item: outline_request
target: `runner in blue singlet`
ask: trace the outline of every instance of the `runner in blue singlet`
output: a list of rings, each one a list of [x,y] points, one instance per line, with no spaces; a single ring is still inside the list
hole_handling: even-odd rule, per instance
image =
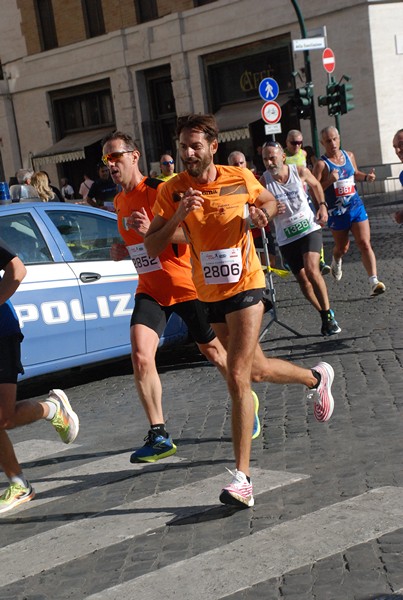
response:
[[[321,132],[321,142],[326,150],[314,167],[314,175],[322,184],[328,206],[329,218],[328,225],[331,230],[335,242],[331,267],[332,275],[339,281],[342,276],[342,257],[347,253],[350,244],[349,237],[350,229],[361,253],[361,258],[368,275],[371,295],[375,296],[383,293],[386,289],[385,285],[379,281],[377,275],[376,258],[370,242],[370,229],[368,217],[363,203],[356,189],[355,180],[373,182],[376,177],[373,169],[367,174],[359,170],[352,152],[340,150],[340,136],[338,131],[334,126],[324,128]]]

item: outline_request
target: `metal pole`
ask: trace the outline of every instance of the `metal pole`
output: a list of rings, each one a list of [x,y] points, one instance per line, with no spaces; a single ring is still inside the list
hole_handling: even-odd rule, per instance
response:
[[[315,155],[318,156],[320,155],[320,150],[318,136],[316,119],[314,98],[312,98],[311,115],[311,130],[312,142],[314,150]],[[304,19],[299,6],[297,0],[291,0],[297,16],[300,27],[302,38],[307,38],[307,36]],[[306,84],[313,87],[310,59],[309,51],[303,51],[304,59],[306,80]]]

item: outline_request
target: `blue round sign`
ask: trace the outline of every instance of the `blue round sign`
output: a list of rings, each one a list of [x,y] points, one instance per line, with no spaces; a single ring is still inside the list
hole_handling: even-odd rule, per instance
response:
[[[272,101],[276,99],[279,93],[279,86],[277,82],[273,79],[268,77],[262,80],[259,85],[259,94],[264,101]]]
[[[402,170],[399,176],[399,180],[402,186],[403,186],[403,172]]]

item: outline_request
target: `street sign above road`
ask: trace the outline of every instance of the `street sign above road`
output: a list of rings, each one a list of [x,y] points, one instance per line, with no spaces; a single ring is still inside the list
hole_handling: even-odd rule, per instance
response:
[[[293,50],[294,52],[299,51],[304,51],[321,49],[325,48],[325,37],[318,37],[316,38],[304,38],[300,39],[292,40]]]
[[[262,119],[269,124],[274,124],[280,121],[282,115],[282,111],[280,106],[277,102],[273,101],[267,101],[263,106],[261,110]]]
[[[333,51],[329,48],[325,48],[323,51],[322,56],[322,61],[324,69],[330,74],[331,72],[332,74],[335,69],[335,56]]]
[[[276,80],[272,78],[268,77],[262,80],[259,85],[259,93],[261,97],[264,101],[272,101],[276,99],[279,93],[279,86]]]

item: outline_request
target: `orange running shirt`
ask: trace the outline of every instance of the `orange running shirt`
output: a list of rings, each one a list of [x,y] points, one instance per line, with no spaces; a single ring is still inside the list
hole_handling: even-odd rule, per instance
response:
[[[190,187],[202,192],[204,201],[203,208],[190,213],[182,224],[190,245],[194,280],[199,299],[208,302],[216,302],[230,297],[242,291],[265,287],[265,280],[261,265],[256,253],[252,237],[248,228],[249,204],[253,204],[264,188],[249,170],[236,167],[217,165],[217,180],[204,185],[198,184],[187,172],[183,172],[167,182],[158,191],[157,200],[153,209],[154,214],[168,220],[175,214],[177,203],[184,192]]]
[[[189,247],[185,244],[170,244],[159,257],[159,261],[153,261],[154,265],[159,265],[158,269],[149,272],[139,273],[139,281],[136,294],[142,293],[150,295],[162,306],[169,306],[181,302],[197,299],[196,291],[192,279]],[[157,190],[145,184],[146,176],[129,194],[123,191],[115,195],[114,204],[118,219],[118,229],[127,247],[144,243],[144,238],[133,229],[125,230],[122,219],[131,215],[133,211],[139,211],[144,208],[151,221],[153,217],[152,209],[157,195]],[[143,252],[145,265],[149,262],[146,257]]]

